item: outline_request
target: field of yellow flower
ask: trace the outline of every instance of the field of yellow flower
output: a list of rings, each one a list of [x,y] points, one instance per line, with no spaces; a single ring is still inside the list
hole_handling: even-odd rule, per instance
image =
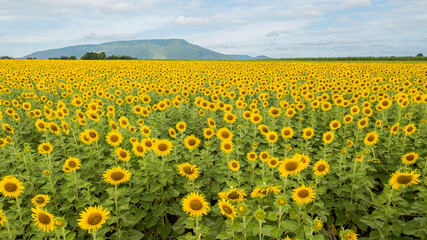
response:
[[[316,239],[427,239],[427,63],[398,63],[274,62],[202,61],[82,61],[0,60],[0,239]]]

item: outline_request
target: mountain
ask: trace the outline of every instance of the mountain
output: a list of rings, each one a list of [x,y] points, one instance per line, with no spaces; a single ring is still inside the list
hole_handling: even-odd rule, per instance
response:
[[[61,48],[35,52],[22,58],[35,58],[39,59],[58,58],[62,56],[75,56],[79,58],[87,52],[105,52],[107,56],[114,55],[125,55],[140,59],[183,59],[206,60],[243,60],[264,59],[269,57],[263,56],[253,57],[246,55],[228,55],[219,53],[190,43],[181,39],[156,39],[154,40],[142,40],[120,41],[109,42],[95,45],[79,45]]]

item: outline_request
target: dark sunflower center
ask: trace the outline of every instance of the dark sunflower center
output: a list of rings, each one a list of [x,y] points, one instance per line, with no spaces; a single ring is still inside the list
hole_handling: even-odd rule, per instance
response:
[[[43,197],[38,197],[36,200],[37,203],[39,204],[43,204],[45,201]]]
[[[46,214],[42,213],[38,213],[38,221],[43,224],[46,225],[47,225],[51,222],[51,218]]]
[[[240,197],[238,193],[236,192],[238,191],[234,191],[230,192],[227,196],[227,198],[232,199],[234,200],[239,198]]]
[[[331,140],[332,136],[331,135],[327,135],[326,138],[326,140]]]
[[[68,163],[69,167],[73,168],[77,166],[76,162],[72,161],[71,161]]]
[[[190,139],[188,142],[189,145],[192,146],[196,145],[196,140],[194,139]]]
[[[264,132],[268,132],[268,129],[265,127],[263,127],[262,130]]]
[[[286,136],[290,135],[290,131],[289,130],[285,130],[284,133],[285,137]]]
[[[14,183],[6,183],[4,187],[5,188],[7,192],[15,192],[18,188],[18,186]]]
[[[412,180],[412,176],[410,175],[400,175],[399,177],[398,175],[397,182],[400,184],[407,184],[411,182]]]
[[[51,126],[52,131],[57,131],[59,129],[54,125]]]
[[[163,143],[160,143],[158,147],[159,150],[162,151],[162,152],[167,150],[168,148],[167,144]]]
[[[412,132],[413,128],[412,127],[408,127],[407,130],[407,132]]]
[[[255,154],[250,154],[250,158],[253,159],[255,158]]]
[[[223,205],[223,211],[227,214],[232,214],[233,213],[233,209],[229,206],[225,205],[224,207]]]
[[[222,132],[222,134],[221,134],[223,138],[228,138],[230,136],[228,132]]]
[[[274,165],[278,162],[275,160],[271,160],[270,163],[272,165]]]
[[[415,158],[415,156],[411,154],[412,155],[408,155],[406,158],[406,160],[411,161],[413,161]]]
[[[275,109],[272,111],[273,115],[277,115],[278,114],[278,110]]]
[[[145,149],[141,146],[137,146],[136,149],[138,152],[143,152],[144,150]]]
[[[93,213],[88,217],[87,222],[87,223],[91,225],[95,225],[99,224],[102,220],[102,215],[99,213]]]
[[[275,135],[270,135],[269,139],[270,137],[270,140],[275,140],[276,139]]]
[[[258,121],[259,119],[259,117],[257,116],[253,118],[255,119],[253,120]]]
[[[375,139],[376,138],[372,135],[370,135],[367,140],[370,142],[374,141]]]
[[[301,198],[305,198],[309,196],[309,191],[304,189],[305,190],[301,190],[298,192],[298,196]]]
[[[151,147],[152,145],[153,144],[149,141],[145,142],[145,144],[147,147]]]
[[[320,165],[317,167],[317,171],[322,172],[326,169],[326,166],[324,165]]]
[[[50,149],[51,148],[47,145],[44,145],[43,148],[44,151],[49,151]]]
[[[192,210],[198,210],[202,209],[203,206],[201,201],[197,199],[193,199],[192,201],[191,199],[190,206]]]
[[[96,138],[97,136],[98,135],[94,132],[89,132],[89,137],[92,138]]]
[[[120,157],[125,158],[127,157],[127,153],[123,151],[120,152]]]
[[[234,162],[233,161],[232,166],[233,168],[237,168],[238,166],[238,164]]]
[[[228,115],[227,118],[229,120],[233,120],[233,116],[232,115]]]
[[[190,167],[190,166],[186,166],[183,168],[183,172],[189,175],[193,174],[194,172],[193,168]]]
[[[39,128],[43,128],[41,129],[45,128],[45,125],[43,123],[39,123],[38,127],[39,125]]]
[[[123,172],[114,172],[110,175],[111,179],[113,179],[115,181],[119,181],[123,179],[125,176]]]
[[[311,131],[307,131],[306,134],[306,136],[311,136],[312,135]]]
[[[336,124],[335,122],[333,125],[334,128],[337,128],[338,126],[337,122]]]
[[[293,171],[297,169],[298,167],[298,163],[296,162],[289,162],[285,165],[285,169],[288,171]]]
[[[117,142],[119,138],[118,137],[117,135],[114,135],[110,137],[111,142]]]

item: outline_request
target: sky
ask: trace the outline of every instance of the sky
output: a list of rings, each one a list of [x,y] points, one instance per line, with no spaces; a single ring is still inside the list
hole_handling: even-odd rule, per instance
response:
[[[0,56],[22,57],[37,51],[83,44],[96,44],[110,41],[144,39],[168,39],[175,38],[184,39],[191,43],[225,54],[245,54],[253,56],[264,55],[275,58],[283,57],[394,56],[414,56],[419,53],[427,54],[427,0],[310,0],[306,1],[280,0],[123,0],[0,0]]]

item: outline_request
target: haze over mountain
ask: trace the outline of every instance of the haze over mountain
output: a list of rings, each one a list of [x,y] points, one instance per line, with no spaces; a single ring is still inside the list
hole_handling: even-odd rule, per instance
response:
[[[241,60],[266,59],[270,57],[262,56],[253,57],[246,55],[228,55],[219,53],[190,43],[182,39],[156,39],[154,40],[142,40],[120,41],[109,42],[95,45],[79,45],[61,48],[57,49],[53,49],[35,52],[22,58],[35,58],[39,59],[58,58],[62,56],[74,56],[79,58],[87,52],[105,52],[107,56],[114,55],[125,55],[140,59],[183,59],[206,60]]]

